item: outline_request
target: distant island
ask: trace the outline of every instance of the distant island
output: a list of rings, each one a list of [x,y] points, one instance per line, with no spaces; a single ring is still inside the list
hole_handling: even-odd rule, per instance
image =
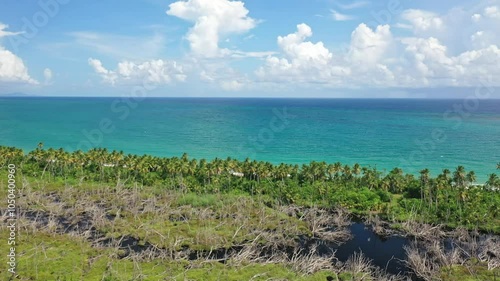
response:
[[[33,95],[29,95],[25,93],[19,92],[13,92],[15,93],[0,94],[0,97],[33,97]]]

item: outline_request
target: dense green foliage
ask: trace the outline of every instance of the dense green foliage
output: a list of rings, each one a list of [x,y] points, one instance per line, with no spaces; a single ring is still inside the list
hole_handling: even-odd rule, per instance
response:
[[[327,207],[344,207],[357,214],[376,213],[389,220],[400,221],[415,219],[424,222],[445,224],[451,226],[462,226],[500,233],[500,179],[496,174],[492,174],[484,185],[476,185],[476,174],[472,171],[468,172],[461,165],[453,172],[446,169],[435,177],[431,176],[428,169],[422,170],[419,176],[407,174],[397,167],[387,174],[370,167],[362,167],[357,164],[351,166],[338,163],[313,162],[303,166],[284,164],[274,165],[268,162],[246,160],[240,161],[233,159],[215,159],[211,161],[191,159],[185,154],[181,157],[163,158],[146,155],[141,156],[103,149],[93,149],[87,152],[78,151],[68,152],[61,149],[43,149],[43,143],[38,148],[26,154],[20,149],[9,147],[0,147],[0,169],[10,163],[16,164],[24,175],[42,179],[49,182],[96,182],[128,186],[139,185],[156,186],[188,192],[210,194],[234,192],[241,192],[253,195],[263,195],[285,204],[292,203],[305,206],[316,205]]]
[[[377,214],[393,221],[419,221],[475,228],[500,233],[500,205],[499,178],[493,174],[484,186],[473,185],[475,174],[459,167],[453,172],[446,170],[432,178],[425,169],[416,177],[397,169],[384,173],[372,168],[315,162],[303,166],[229,159],[193,160],[184,155],[180,158],[165,158],[130,155],[104,149],[95,149],[88,152],[44,149],[41,143],[39,148],[26,154],[18,148],[0,147],[0,177],[4,178],[9,163],[17,166],[19,222],[17,251],[19,276],[12,280],[270,280],[383,280],[378,277],[365,278],[365,272],[357,271],[347,263],[337,266],[320,257],[296,259],[279,257],[271,262],[249,258],[245,251],[232,254],[224,264],[204,256],[214,249],[229,249],[244,245],[250,249],[261,249],[270,245],[293,246],[298,237],[312,237],[319,219],[316,212],[305,213],[312,206],[346,209],[361,215]],[[488,270],[487,263],[469,260],[465,263],[453,263],[432,274],[441,275],[441,280],[490,280],[498,275],[498,269]],[[118,243],[128,237],[136,239],[141,247],[149,247],[146,252],[133,251],[126,254],[126,248]],[[10,272],[0,272],[0,279],[11,278]],[[189,260],[190,253],[201,254],[197,259]],[[300,216],[289,215],[298,206]],[[6,198],[7,188],[1,188],[0,195]],[[7,244],[1,244],[0,251],[7,252]],[[158,249],[157,256],[151,254],[150,249]],[[7,230],[2,228],[0,235],[7,236]],[[6,264],[6,255],[0,261]],[[92,229],[99,235],[92,236]]]

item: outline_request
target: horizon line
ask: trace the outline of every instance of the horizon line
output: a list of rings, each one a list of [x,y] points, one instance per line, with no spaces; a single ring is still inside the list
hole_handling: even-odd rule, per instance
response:
[[[236,97],[216,96],[152,96],[150,97],[142,97],[142,99],[318,99],[357,100],[367,99],[374,100],[461,100],[467,98],[467,97],[396,97],[294,97],[290,96],[286,97],[272,96],[268,97],[262,96],[257,97],[245,96]],[[26,95],[0,95],[0,98],[6,99],[13,98],[98,98],[135,98],[132,96],[48,96]],[[500,100],[500,97],[494,97],[492,98],[485,98],[480,100]]]

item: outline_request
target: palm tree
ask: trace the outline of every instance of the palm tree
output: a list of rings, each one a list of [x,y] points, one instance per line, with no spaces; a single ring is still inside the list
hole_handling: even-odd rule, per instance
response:
[[[333,180],[334,175],[336,171],[335,168],[334,164],[330,164],[327,166],[328,180]]]
[[[387,177],[381,180],[383,181],[380,182],[380,186],[384,191],[388,191],[391,185],[390,181]]]
[[[321,180],[325,179],[325,178],[327,174],[327,167],[328,167],[326,162],[324,161],[317,163],[317,179]]]
[[[462,166],[458,166],[453,174],[453,180],[455,183],[457,187],[462,188],[465,186],[466,174],[465,168]]]
[[[394,168],[386,177],[390,182],[391,186],[390,187],[390,192],[395,193],[401,193],[403,190],[404,185],[404,181],[403,170],[399,168]]]
[[[82,152],[84,151],[78,150],[72,153],[73,162],[76,169],[75,173],[78,173],[81,181],[84,177],[84,167],[86,163],[85,162],[85,153]]]
[[[352,174],[351,167],[349,165],[345,165],[342,170],[343,170],[343,177],[344,183],[345,183],[351,180],[352,178]]]
[[[185,170],[186,175],[190,176],[194,175],[197,169],[198,165],[197,161],[196,159],[192,159],[192,160],[186,163],[184,172]]]
[[[343,172],[343,167],[342,163],[338,162],[334,163],[335,178],[338,178],[339,177],[339,173]]]
[[[497,164],[497,169],[500,170],[500,162],[498,163]]]
[[[448,177],[451,173],[449,169],[443,169],[442,174],[443,178],[446,180],[450,179],[448,178],[450,177]]]
[[[437,210],[438,207],[438,204],[440,191],[445,189],[449,184],[448,179],[447,181],[445,177],[442,177],[435,180],[433,187],[433,192],[435,200],[435,204]]]
[[[486,183],[487,186],[492,187],[496,187],[498,184],[499,180],[498,176],[494,173],[492,174],[490,174],[489,177],[488,181]]]
[[[309,182],[313,182],[314,180],[314,175],[313,170],[311,164],[313,163],[309,164],[311,165],[303,164],[300,171],[301,177],[302,178],[305,180],[306,178]]]
[[[272,173],[283,182],[286,177],[288,177],[289,172],[288,165],[281,163],[280,165],[276,167],[274,172]]]
[[[471,172],[467,173],[466,179],[468,183],[468,184],[472,184],[476,182],[477,178],[475,172],[473,171],[469,171]]]
[[[260,161],[257,166],[257,180],[259,184],[262,178],[263,179],[267,178],[270,172],[269,166],[268,166],[266,162]]]
[[[378,187],[379,181],[377,172],[373,169],[370,169],[363,167],[363,175],[361,179],[362,179],[362,184],[368,186],[369,189],[375,189]]]
[[[361,168],[359,164],[357,163],[355,163],[353,167],[352,171],[355,176],[358,176],[361,172]]]
[[[60,148],[56,153],[56,157],[58,162],[56,163],[59,169],[59,175],[62,176],[67,176],[67,174],[66,172],[69,165],[70,167],[71,162],[71,158],[69,153]]]
[[[429,181],[429,177],[430,173],[429,169],[426,168],[426,169],[421,170],[420,172],[421,192],[421,199],[424,200],[424,189],[426,189],[428,185]]]
[[[43,178],[44,175],[48,168],[49,172],[50,171],[52,170],[52,166],[55,161],[56,161],[55,156],[55,151],[53,148],[49,148],[46,152],[45,150],[42,157],[45,164],[45,166],[42,172],[41,178]],[[49,180],[50,178],[50,173],[49,174]]]
[[[248,169],[248,174],[250,175],[250,179],[252,180],[256,180],[257,178],[257,172],[258,162],[255,160],[251,161],[253,162],[249,162]]]

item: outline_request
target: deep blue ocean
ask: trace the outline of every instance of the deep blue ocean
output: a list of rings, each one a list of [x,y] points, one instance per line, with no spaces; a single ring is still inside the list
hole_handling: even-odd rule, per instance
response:
[[[496,171],[496,163],[500,162],[500,100],[432,100],[410,99],[233,99],[211,98],[153,98],[140,101],[118,98],[0,98],[0,145],[15,146],[30,151],[41,141],[46,147],[87,150],[92,147],[105,147],[111,150],[122,150],[126,153],[149,154],[160,156],[179,156],[186,152],[190,157],[207,159],[232,157],[243,160],[247,157],[278,163],[306,163],[312,160],[376,166],[380,171],[400,167],[406,172],[415,173],[424,168],[429,168],[434,176],[445,168],[453,169],[460,164],[476,172],[480,181],[486,180],[487,175]]]

